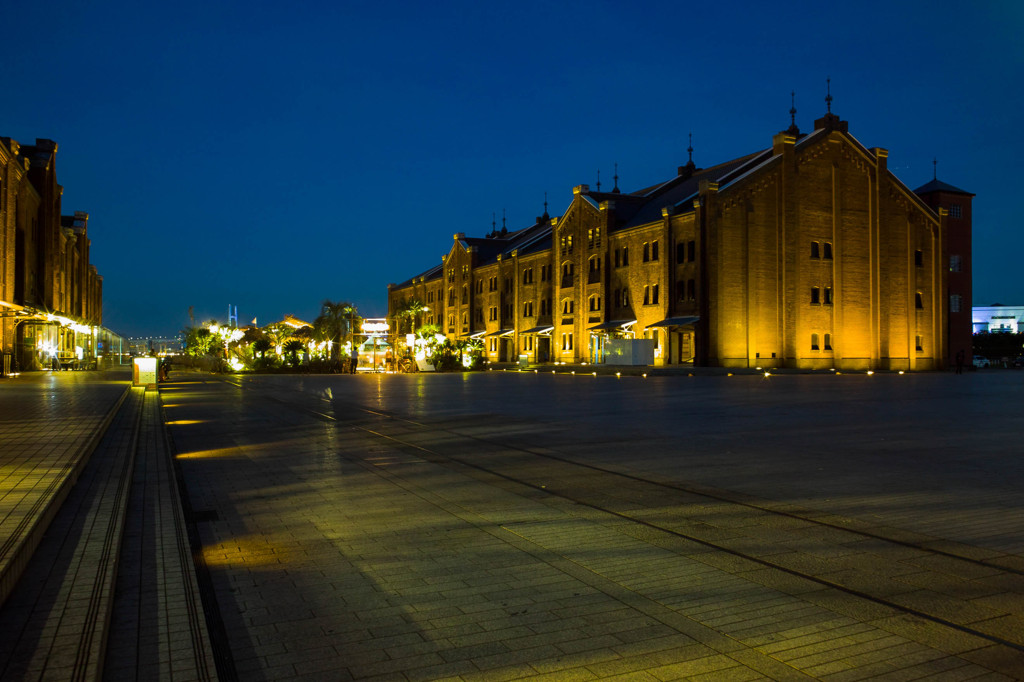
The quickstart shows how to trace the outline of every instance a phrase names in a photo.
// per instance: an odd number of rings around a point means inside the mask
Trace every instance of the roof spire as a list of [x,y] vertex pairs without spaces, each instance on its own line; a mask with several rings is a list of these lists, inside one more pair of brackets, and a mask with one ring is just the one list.
[[617,161],[614,165],[615,174],[614,175],[614,186],[612,192],[615,193],[620,193],[617,182],[618,182],[617,165]]
[[830,93],[830,78],[827,78],[827,95],[825,99],[827,106],[827,113],[831,115],[831,104],[833,99]]
[[497,233],[496,224],[496,213],[492,211],[492,236]]
[[547,192],[544,192],[544,217],[549,217],[548,210]]
[[598,168],[597,173],[597,179],[596,188],[599,193],[600,191],[601,184],[600,179],[600,171]]
[[791,125],[785,132],[795,136],[799,136],[799,129],[795,122],[795,116],[797,112],[795,105],[795,91],[791,91],[791,108],[789,111],[791,118]]
[[503,208],[503,231],[506,227],[506,210],[507,209]]
[[937,158],[933,158],[933,180],[937,180]]
[[693,164],[692,157],[693,150],[692,143],[692,131],[688,135],[689,145],[687,149],[689,157],[688,158],[688,164],[691,165]]

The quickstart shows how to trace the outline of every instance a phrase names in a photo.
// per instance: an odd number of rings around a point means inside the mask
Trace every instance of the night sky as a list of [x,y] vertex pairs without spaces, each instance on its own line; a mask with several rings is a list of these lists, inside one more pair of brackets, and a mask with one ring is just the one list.
[[1015,198],[1021,182],[1024,2],[999,2],[716,3],[492,2],[111,2],[6,0],[2,10],[0,134],[28,144],[45,137],[58,141],[58,180],[64,187],[63,212],[88,211],[92,261],[104,278],[104,325],[124,335],[169,335],[187,325],[190,305],[198,320],[227,317],[227,304],[238,305],[239,321],[266,324],[290,314],[312,321],[324,299],[353,301],[365,317],[385,315],[387,283],[401,282],[439,262],[457,231],[483,237],[505,213],[510,231],[532,224],[548,194],[551,215],[564,213],[577,183],[611,189],[614,163],[624,192],[669,179],[687,159],[688,133],[693,133],[694,162],[702,168],[771,146],[771,135],[789,126],[790,91],[796,91],[797,124],[806,133],[825,111],[826,78],[831,78],[832,107],[862,144],[890,149],[889,168],[912,189],[930,181],[936,157],[939,179],[978,195],[974,201],[974,304],[1024,304],[1024,231]]

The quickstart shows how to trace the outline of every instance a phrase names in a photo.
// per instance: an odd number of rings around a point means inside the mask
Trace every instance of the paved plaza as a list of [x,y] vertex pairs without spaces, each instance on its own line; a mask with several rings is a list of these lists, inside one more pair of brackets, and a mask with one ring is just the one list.
[[[576,370],[439,375],[226,376],[178,373],[156,393],[86,373],[0,383],[0,408],[13,410],[12,387],[35,400],[3,425],[0,455],[9,490],[36,489],[27,475],[15,486],[9,476],[40,454],[78,443],[73,460],[94,449],[67,501],[31,561],[62,567],[36,597],[27,591],[44,570],[29,568],[0,613],[3,631],[23,633],[0,648],[2,679],[62,679],[67,645],[88,651],[59,628],[82,601],[67,585],[96,581],[91,551],[65,539],[54,550],[49,538],[88,536],[73,523],[110,507],[123,509],[96,528],[116,530],[119,559],[103,612],[108,614],[98,675],[107,679],[372,680],[700,680],[1023,679],[1024,658],[1024,470],[1017,443],[1024,430],[1024,373],[910,374],[595,376]],[[130,481],[113,504],[90,503],[80,489],[116,490],[116,480]],[[76,408],[87,416],[77,436],[61,439]],[[95,534],[107,560],[115,530]],[[6,539],[18,526],[9,513],[2,528]],[[45,413],[49,401],[78,406]],[[14,467],[12,441],[23,455]]]
[[1024,467],[1017,456],[1024,374],[597,377],[578,374],[511,373],[409,376],[192,378],[163,387],[165,412],[199,531],[223,626],[239,679],[632,679],[1012,679],[1024,676]]

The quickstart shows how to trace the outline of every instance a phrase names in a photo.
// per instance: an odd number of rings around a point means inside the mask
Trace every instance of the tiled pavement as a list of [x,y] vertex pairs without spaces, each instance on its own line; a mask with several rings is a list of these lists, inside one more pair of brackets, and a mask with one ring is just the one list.
[[[492,447],[555,426],[486,414],[468,387],[477,378],[281,378],[183,382],[165,389],[166,412],[193,507],[207,512],[200,527],[203,549],[240,678],[398,680],[611,679],[648,680],[701,679],[1014,679],[1024,675],[1022,652],[956,628],[957,621],[1019,641],[1012,628],[1022,609],[1006,600],[1023,593],[1020,577],[981,569],[973,576],[956,576],[966,568],[919,551],[877,548],[869,538],[858,541],[730,505],[662,498],[632,481],[608,486],[607,476],[576,469],[576,479],[507,447]],[[753,561],[625,519],[625,515],[672,528],[698,526],[724,546],[751,550]],[[621,460],[637,441],[603,444],[566,426],[562,443],[583,442]],[[416,422],[387,419],[390,398],[405,392]],[[439,451],[500,471],[496,476],[437,458]],[[948,607],[952,628],[924,617]],[[833,583],[832,587],[788,573],[803,569]],[[452,391],[428,398],[424,394],[445,381]],[[783,554],[779,569],[756,563]],[[505,383],[502,398],[514,404],[513,383]],[[856,590],[878,595],[889,603],[862,599]],[[897,608],[905,600],[923,615]],[[577,501],[556,493],[572,489]],[[524,486],[503,476],[535,482]]]
[[[721,503],[662,496],[636,481],[608,486],[608,476],[538,465],[512,445],[553,425],[484,415],[460,377],[448,404],[441,400],[409,422],[384,418],[395,390],[424,395],[422,379],[381,377],[281,378],[255,390],[213,379],[183,376],[161,389],[174,444],[168,451],[155,393],[133,388],[75,488],[54,525],[17,591],[0,612],[0,670],[4,679],[68,679],[68,667],[80,679],[213,679],[214,666],[168,454],[177,453],[202,543],[201,562],[211,578],[216,605],[207,615],[231,645],[227,679],[498,680],[1014,679],[1024,677],[1021,652],[707,546],[705,540],[857,587],[931,613],[1017,641],[1024,602],[1019,577],[916,551],[879,549],[875,540],[858,541]],[[89,382],[69,374],[32,377],[12,393],[0,384],[0,409],[15,411],[24,399],[73,405],[49,414],[48,428],[11,429],[19,451],[42,456],[48,435],[70,432],[60,421],[88,408]],[[97,522],[101,559],[82,557],[78,541],[47,546],[53,536],[82,536],[111,496],[89,497],[88,490],[118,491],[130,474],[133,488],[112,496],[130,510],[122,530]],[[1013,558],[1020,532],[1013,500],[998,498],[1004,512],[994,525],[996,540],[980,537],[975,551],[986,557]],[[88,666],[97,643],[65,635],[110,607],[105,669]],[[542,442],[622,453],[636,446],[566,431],[540,434]],[[95,586],[114,536],[123,537],[114,599]],[[951,550],[965,550],[969,532],[984,536],[987,514],[962,516]],[[911,526],[927,516],[909,504],[876,515]],[[33,596],[23,585],[61,570],[65,576]],[[485,464],[501,475],[457,464],[458,457]],[[14,622],[31,646],[9,644]],[[867,515],[855,520],[878,531],[886,526]],[[661,528],[685,529],[699,542],[674,536]],[[86,585],[87,599],[69,596],[76,585]]]
[[54,513],[73,485],[117,404],[126,395],[127,383],[88,373],[69,372],[63,373],[37,372],[0,380],[0,604],[9,595]]
[[[13,586],[0,612],[0,679],[35,680],[162,679],[201,680],[216,679],[177,489],[172,470],[156,392],[129,387],[126,373],[29,373],[0,383],[0,468],[4,473],[4,515],[0,538],[10,550],[6,580]],[[25,568],[19,582],[13,570]]]

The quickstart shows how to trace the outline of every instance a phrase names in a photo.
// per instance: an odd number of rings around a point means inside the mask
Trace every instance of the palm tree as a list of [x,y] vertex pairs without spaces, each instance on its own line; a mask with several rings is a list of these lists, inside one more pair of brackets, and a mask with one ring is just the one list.
[[314,322],[314,327],[318,334],[324,338],[331,341],[331,358],[332,362],[337,360],[339,350],[344,338],[351,341],[357,316],[356,306],[348,302],[341,301],[335,302],[324,300],[321,307],[321,312]]
[[305,344],[300,338],[291,338],[284,344],[283,349],[290,362],[293,367],[297,367],[299,363],[298,354],[301,351],[305,349]]

